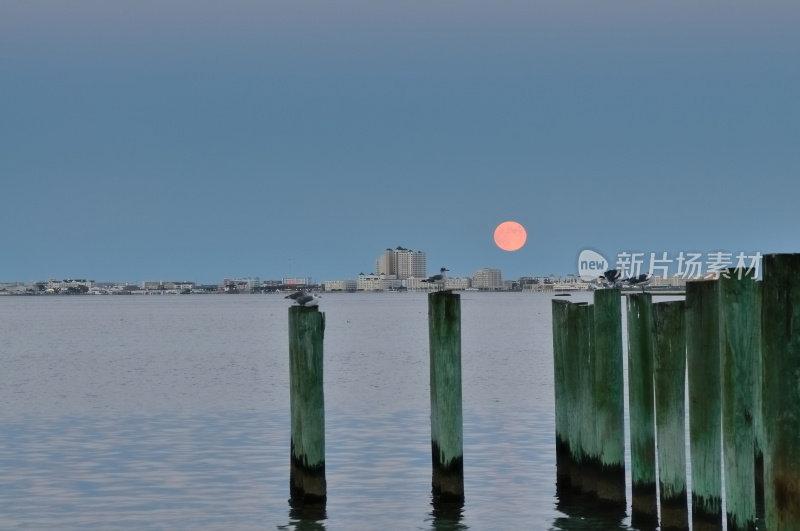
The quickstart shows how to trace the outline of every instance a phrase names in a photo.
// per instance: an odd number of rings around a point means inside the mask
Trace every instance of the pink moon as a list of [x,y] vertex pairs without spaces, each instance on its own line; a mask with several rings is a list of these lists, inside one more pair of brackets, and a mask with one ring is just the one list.
[[512,221],[506,221],[497,226],[494,232],[494,241],[499,248],[506,251],[515,251],[521,248],[525,244],[527,237],[526,229],[519,223]]

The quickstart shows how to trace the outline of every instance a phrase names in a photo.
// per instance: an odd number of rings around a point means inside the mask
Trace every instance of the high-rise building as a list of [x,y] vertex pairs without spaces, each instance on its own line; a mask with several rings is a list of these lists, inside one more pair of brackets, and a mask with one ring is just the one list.
[[395,251],[388,248],[377,258],[374,273],[377,275],[395,275],[396,268],[395,255]]
[[411,277],[422,278],[427,276],[426,259],[425,253],[421,251],[415,251],[407,250],[396,254],[396,274],[399,279],[405,279]]
[[411,277],[422,278],[427,276],[427,265],[426,254],[421,251],[415,251],[398,246],[396,249],[388,249],[381,254],[376,261],[375,272],[378,275],[394,276],[398,279],[405,279]]

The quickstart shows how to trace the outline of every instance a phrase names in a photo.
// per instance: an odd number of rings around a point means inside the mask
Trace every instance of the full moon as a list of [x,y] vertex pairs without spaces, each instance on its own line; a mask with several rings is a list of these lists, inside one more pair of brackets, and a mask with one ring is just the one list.
[[506,251],[515,251],[519,249],[525,244],[527,237],[525,229],[521,224],[513,221],[506,221],[497,226],[494,232],[494,241],[499,248]]

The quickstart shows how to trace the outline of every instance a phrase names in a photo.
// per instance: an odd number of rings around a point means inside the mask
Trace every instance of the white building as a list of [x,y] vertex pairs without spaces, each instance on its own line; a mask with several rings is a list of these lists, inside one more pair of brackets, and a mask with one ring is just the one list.
[[378,275],[394,276],[398,279],[403,280],[412,277],[422,278],[427,277],[427,263],[426,254],[421,251],[415,251],[398,246],[396,249],[387,249],[377,258],[375,266],[375,274]]
[[396,270],[395,251],[387,248],[378,258],[376,261],[374,273],[378,275],[391,275],[395,274]]
[[346,292],[353,291],[357,290],[357,280],[329,280],[324,282],[324,291],[331,292],[338,291],[342,291]]
[[[441,289],[441,286],[435,283],[424,282],[427,278],[412,277],[405,280],[405,285],[408,291],[422,291],[426,292]],[[471,287],[471,279],[467,277],[446,277],[445,282],[444,289],[451,290],[462,291]]]
[[402,287],[403,282],[392,275],[360,275],[356,282],[356,289],[359,291],[383,291],[396,290]]
[[472,287],[481,290],[499,290],[503,288],[501,270],[494,268],[484,268],[474,272],[472,279]]
[[421,251],[409,251],[403,253],[399,253],[396,257],[397,278],[402,279],[413,277],[427,277],[427,267],[426,254]]
[[295,285],[302,286],[311,285],[311,277],[284,277],[281,282],[286,285]]
[[468,277],[447,277],[445,281],[445,289],[451,290],[462,291],[471,288],[471,279]]
[[[405,285],[408,291],[429,291],[433,290],[434,286],[432,283],[422,282],[424,278],[413,277],[405,279]],[[424,279],[428,279],[425,276]]]

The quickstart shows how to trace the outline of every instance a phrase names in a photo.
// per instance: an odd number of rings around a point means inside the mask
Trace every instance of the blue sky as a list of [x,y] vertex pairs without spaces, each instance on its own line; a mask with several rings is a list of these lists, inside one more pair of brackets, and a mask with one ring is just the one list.
[[[430,272],[447,265],[455,275],[469,275],[481,267],[501,267],[505,276],[576,272],[577,253],[589,247],[609,258],[620,252],[800,252],[800,31],[800,5],[796,2],[442,1],[330,2],[162,0],[129,2],[33,0],[0,3],[0,282],[72,277],[125,281],[184,278],[215,283],[225,276],[310,276],[317,281],[352,277],[371,270],[380,251],[398,245],[427,252]],[[496,224],[513,219],[527,227],[528,243],[520,251],[502,252],[491,240]]]

